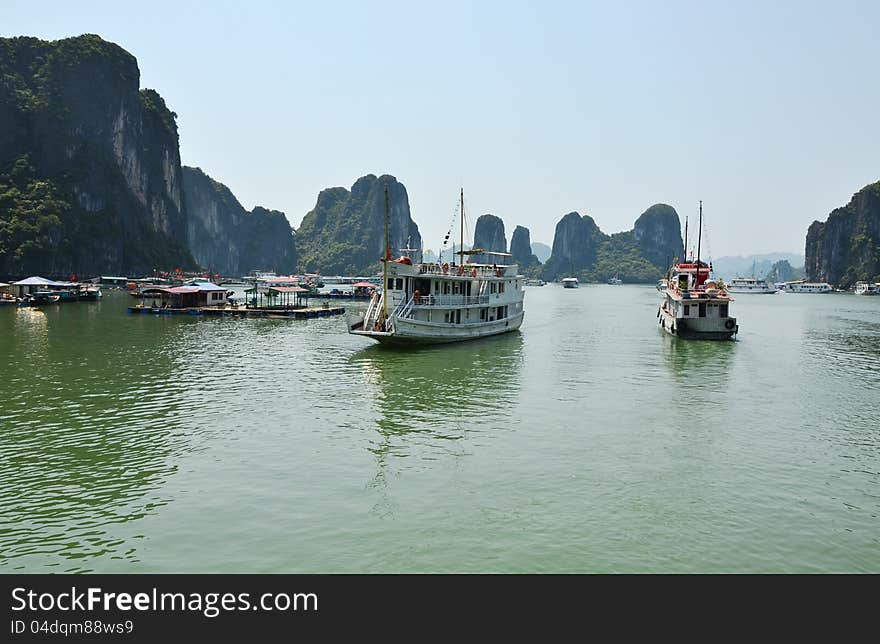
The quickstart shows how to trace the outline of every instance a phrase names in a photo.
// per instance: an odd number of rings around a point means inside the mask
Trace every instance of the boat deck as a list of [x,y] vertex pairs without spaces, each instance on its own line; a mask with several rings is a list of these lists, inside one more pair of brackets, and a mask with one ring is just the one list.
[[343,314],[346,310],[342,307],[309,307],[288,309],[265,307],[238,308],[232,307],[199,307],[177,308],[143,307],[128,307],[129,314],[178,315],[190,315],[197,316],[201,315],[213,317],[230,317],[285,318],[302,319],[322,317]]

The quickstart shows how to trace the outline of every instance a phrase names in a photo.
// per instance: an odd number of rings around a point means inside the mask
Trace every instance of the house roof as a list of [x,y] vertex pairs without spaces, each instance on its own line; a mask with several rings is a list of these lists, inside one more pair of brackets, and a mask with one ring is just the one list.
[[32,276],[25,279],[15,282],[14,281],[14,285],[31,286],[56,286],[61,284],[38,276]]

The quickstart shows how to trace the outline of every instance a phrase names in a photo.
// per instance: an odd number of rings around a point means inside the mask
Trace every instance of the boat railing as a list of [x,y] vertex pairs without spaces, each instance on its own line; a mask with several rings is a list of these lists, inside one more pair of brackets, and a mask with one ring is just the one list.
[[489,304],[489,295],[468,296],[458,295],[441,295],[437,296],[431,295],[425,295],[414,299],[414,305],[421,306],[459,306],[485,304]]
[[453,277],[457,276],[479,278],[494,277],[515,276],[519,267],[515,265],[489,266],[465,264],[455,265],[445,264],[419,264],[419,274],[427,274],[431,275]]

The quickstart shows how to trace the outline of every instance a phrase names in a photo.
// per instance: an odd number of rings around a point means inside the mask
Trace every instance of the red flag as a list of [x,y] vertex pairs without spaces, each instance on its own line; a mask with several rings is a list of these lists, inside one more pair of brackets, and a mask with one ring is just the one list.
[[74,282],[76,281],[77,277],[75,273],[73,274],[72,274],[69,281]]
[[392,258],[390,246],[387,246],[386,249],[386,259],[390,261]]

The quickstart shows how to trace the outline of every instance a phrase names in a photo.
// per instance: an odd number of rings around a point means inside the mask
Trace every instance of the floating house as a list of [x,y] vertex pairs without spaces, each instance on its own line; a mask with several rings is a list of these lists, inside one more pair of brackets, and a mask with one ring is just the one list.
[[96,300],[101,297],[101,292],[99,287],[91,285],[85,285],[75,282],[51,280],[37,276],[32,276],[23,280],[17,281],[10,285],[12,295],[20,300],[23,305],[34,304],[54,303],[85,300]]
[[149,304],[145,302],[145,306],[153,308],[161,308],[182,309],[208,307],[222,307],[228,304],[228,294],[227,289],[210,282],[191,282],[185,285],[173,287],[162,287],[158,286],[145,288],[140,292],[145,300],[153,300]]

